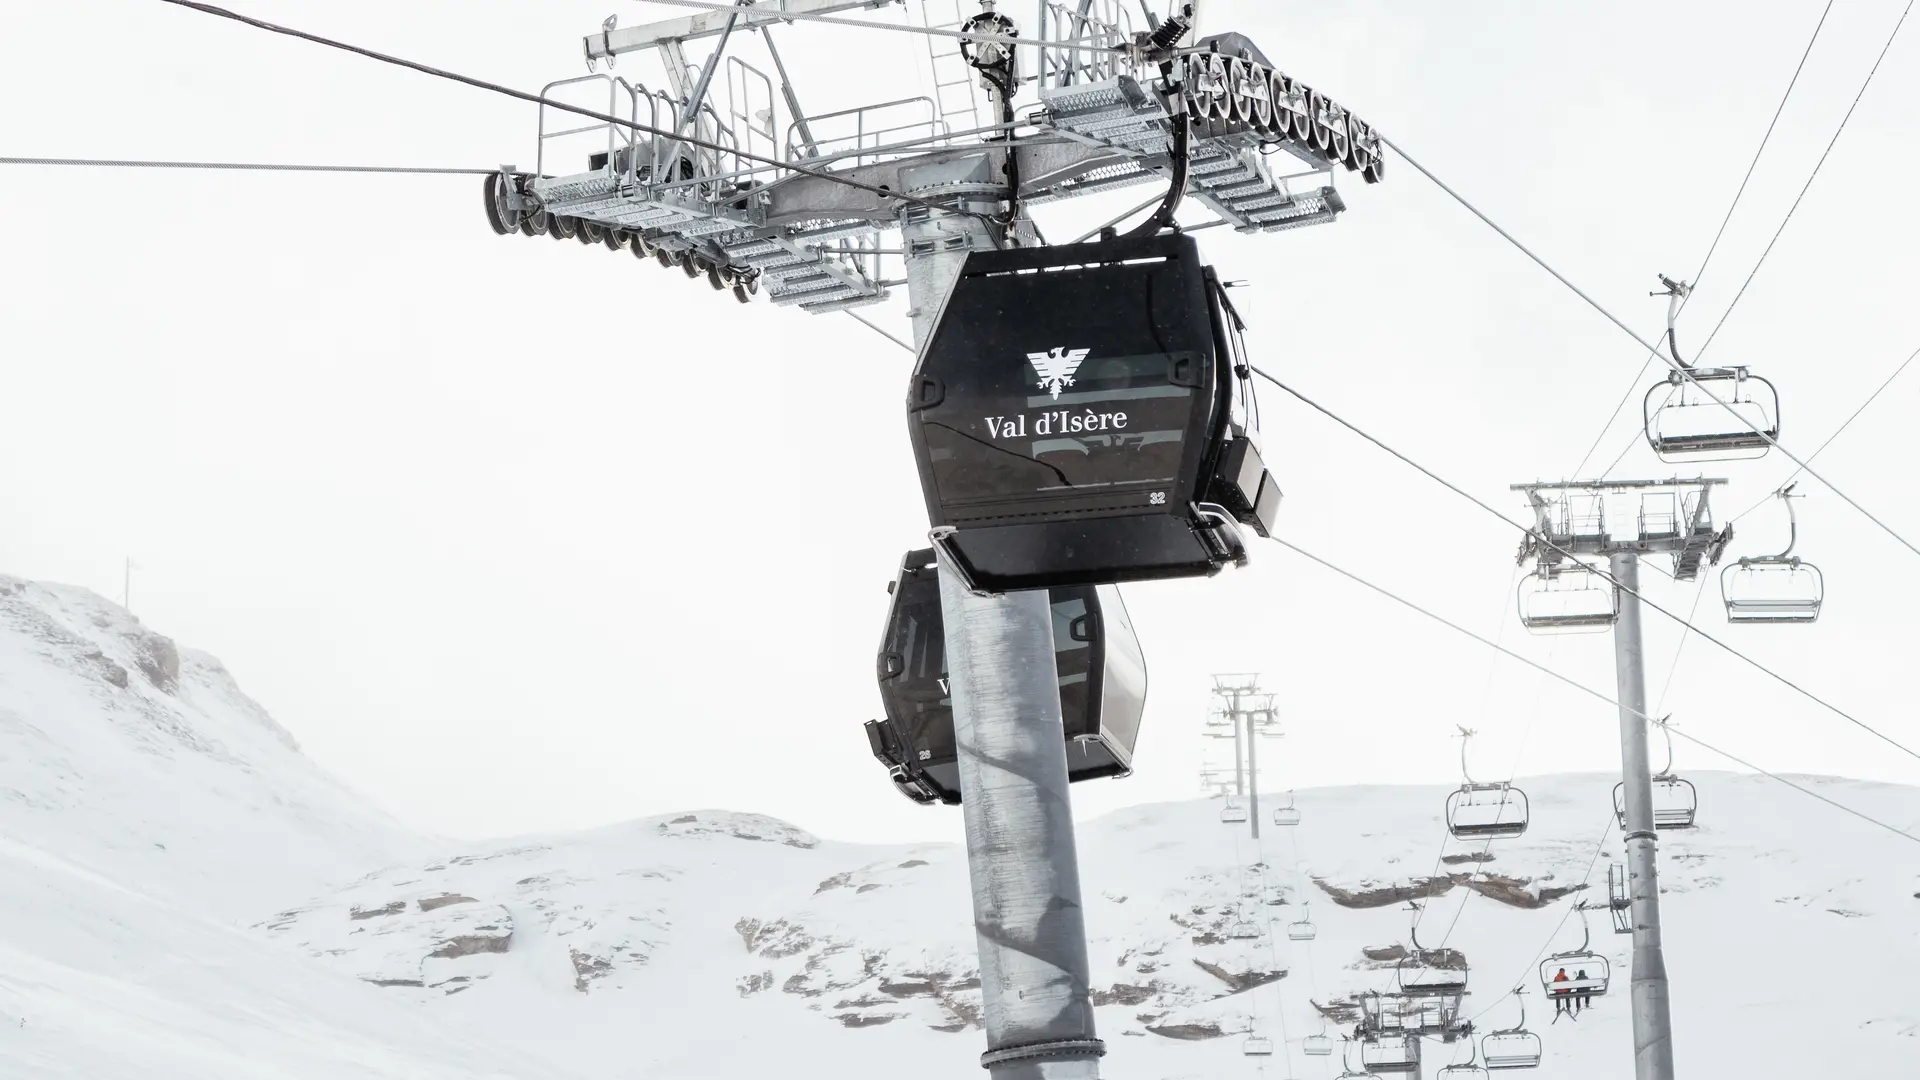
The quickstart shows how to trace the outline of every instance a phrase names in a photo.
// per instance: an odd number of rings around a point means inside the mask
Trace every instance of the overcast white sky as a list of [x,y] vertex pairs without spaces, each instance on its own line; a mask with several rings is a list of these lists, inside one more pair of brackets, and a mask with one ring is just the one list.
[[[764,811],[848,840],[957,836],[958,814],[912,807],[891,792],[859,728],[880,707],[871,676],[891,565],[927,528],[901,416],[908,355],[850,320],[733,301],[624,255],[489,233],[476,177],[361,177],[0,167],[8,227],[0,269],[0,570],[120,594],[122,558],[136,559],[132,607],[151,626],[219,656],[320,762],[420,828],[471,836],[582,826],[695,806]],[[1430,4],[1403,0],[1307,5],[1211,0],[1208,30],[1242,29],[1281,65],[1351,105],[1650,338],[1663,324],[1654,274],[1693,275],[1821,10],[1821,3]],[[1645,356],[1633,343],[1401,162],[1382,185],[1341,181],[1351,210],[1336,225],[1269,236],[1200,235],[1226,276],[1245,278],[1250,345],[1268,369],[1495,505],[1520,511],[1506,485],[1572,471]],[[1478,727],[1478,773],[1616,769],[1615,713],[1273,546],[1246,571],[1128,590],[1154,680],[1134,778],[1075,787],[1083,812],[1195,795],[1208,672],[1258,670],[1279,694],[1289,736],[1266,755],[1274,787],[1457,780],[1454,723]],[[147,0],[13,5],[0,46],[0,154],[484,167],[533,164],[533,107]],[[1920,153],[1920,26],[1905,28],[1805,202],[1708,354],[1776,380],[1788,447],[1809,454],[1920,341],[1912,167]],[[1531,639],[1513,620],[1513,530],[1272,390],[1262,397],[1287,538],[1611,694],[1607,638]],[[1911,745],[1920,741],[1908,674],[1920,560],[1816,483],[1803,483],[1801,553],[1827,570],[1829,607],[1813,628],[1727,628],[1711,582],[1696,617],[1717,636]],[[235,1],[243,11],[529,89],[580,72],[579,39],[613,11],[628,25],[673,12],[624,0]],[[1679,333],[1689,356],[1752,266],[1859,87],[1904,0],[1840,0]],[[1697,639],[1664,697],[1678,724],[1767,767],[1920,783],[1920,765]],[[1908,373],[1816,465],[1905,536],[1920,539],[1911,443],[1920,376]],[[781,38],[810,113],[900,96],[918,38],[799,26]],[[1744,510],[1793,468],[1777,456],[1705,468],[1733,479],[1724,506]],[[1107,204],[1042,209],[1055,237],[1146,197],[1136,189]],[[1650,696],[1660,699],[1679,634],[1649,614]],[[1759,513],[1742,522],[1737,552],[1778,551],[1785,522]],[[1597,468],[1630,444],[1648,377],[1601,446]],[[1686,612],[1696,592],[1648,573],[1649,595]],[[1638,444],[1614,475],[1672,475]],[[1681,769],[1726,767],[1682,745]],[[621,73],[659,81],[648,57]]]

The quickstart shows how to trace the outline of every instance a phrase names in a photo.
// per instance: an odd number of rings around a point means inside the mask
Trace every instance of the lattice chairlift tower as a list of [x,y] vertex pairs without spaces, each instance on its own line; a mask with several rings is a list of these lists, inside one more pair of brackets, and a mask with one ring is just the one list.
[[[1615,914],[1633,933],[1632,1013],[1635,1039],[1635,1074],[1638,1080],[1674,1080],[1671,1025],[1659,914],[1653,781],[1648,745],[1646,691],[1641,626],[1639,559],[1647,554],[1671,555],[1675,581],[1693,581],[1704,566],[1719,562],[1732,530],[1715,528],[1710,511],[1711,493],[1726,480],[1698,478],[1657,481],[1580,481],[1513,485],[1528,498],[1536,521],[1519,549],[1519,562],[1535,561],[1535,575],[1550,576],[1572,565],[1587,573],[1596,572],[1578,561],[1581,556],[1607,558],[1616,665],[1616,684],[1622,742],[1622,797],[1629,910]],[[1523,603],[1522,622],[1530,617]]]

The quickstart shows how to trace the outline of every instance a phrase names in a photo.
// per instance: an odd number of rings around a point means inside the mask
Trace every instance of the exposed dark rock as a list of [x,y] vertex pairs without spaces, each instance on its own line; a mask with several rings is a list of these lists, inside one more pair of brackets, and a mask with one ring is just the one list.
[[916,859],[909,859],[898,864],[898,868],[907,869],[929,865],[927,861]]
[[178,687],[180,659],[177,647],[171,639],[148,630],[137,640],[135,655],[136,663],[142,673],[154,687],[168,693],[174,693]]
[[1444,865],[1481,864],[1493,862],[1495,857],[1491,852],[1485,851],[1444,855],[1441,860]]
[[1091,1003],[1096,1006],[1118,1005],[1133,1006],[1149,1002],[1162,988],[1156,984],[1142,985],[1123,984],[1115,983],[1108,990],[1093,989],[1090,994]]
[[835,1017],[844,1027],[853,1028],[859,1028],[883,1025],[902,1018],[903,1014],[886,1014],[844,1013]]
[[742,977],[736,981],[736,989],[741,997],[748,997],[766,990],[772,987],[774,983],[774,976],[771,970]]
[[505,953],[509,950],[511,931],[496,935],[480,934],[458,935],[450,938],[437,949],[428,954],[429,958],[450,959],[483,953]]
[[424,988],[424,981],[417,979],[389,979],[367,978],[362,980],[377,986],[386,987],[403,987]]
[[443,894],[439,896],[421,899],[417,902],[422,912],[429,912],[444,907],[462,903],[471,903],[476,902],[475,898],[458,894]]
[[855,890],[857,894],[862,894],[886,887],[878,883],[868,883],[858,886]]
[[690,814],[672,818],[669,824],[684,824],[697,823],[698,819],[697,815]]
[[1198,1041],[1218,1038],[1225,1034],[1216,1024],[1177,1024],[1161,1026],[1148,1025],[1146,1030],[1153,1034],[1172,1039],[1187,1041]]
[[574,988],[581,993],[587,993],[590,983],[604,977],[613,971],[613,965],[609,960],[570,949],[570,958],[576,973]]
[[377,917],[395,915],[404,912],[407,906],[404,901],[393,901],[381,907],[363,909],[356,905],[350,909],[349,916],[351,920],[363,920]]
[[1268,971],[1251,971],[1240,973],[1234,973],[1216,965],[1196,959],[1193,964],[1218,979],[1229,987],[1229,994],[1236,994],[1259,986],[1278,981],[1286,976],[1286,970]]

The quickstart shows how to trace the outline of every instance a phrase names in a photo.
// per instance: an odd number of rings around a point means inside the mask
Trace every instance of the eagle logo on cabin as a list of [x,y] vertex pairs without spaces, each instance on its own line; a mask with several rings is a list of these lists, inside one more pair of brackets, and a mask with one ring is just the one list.
[[1048,390],[1054,399],[1058,399],[1064,387],[1075,385],[1073,376],[1091,350],[1081,349],[1068,350],[1063,347],[1056,347],[1047,353],[1027,353],[1029,362],[1041,377],[1037,385],[1043,390]]

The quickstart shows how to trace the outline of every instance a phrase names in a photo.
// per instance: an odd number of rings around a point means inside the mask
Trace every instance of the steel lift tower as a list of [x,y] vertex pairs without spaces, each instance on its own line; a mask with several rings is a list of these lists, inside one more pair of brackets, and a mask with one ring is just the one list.
[[[1518,562],[1535,561],[1536,569],[1522,581],[1517,599],[1522,623],[1536,632],[1613,631],[1622,751],[1623,839],[1626,847],[1629,929],[1633,936],[1631,994],[1636,1080],[1674,1080],[1668,988],[1660,925],[1652,771],[1648,743],[1639,566],[1643,554],[1671,555],[1675,581],[1694,581],[1705,564],[1717,563],[1731,536],[1731,527],[1716,530],[1710,514],[1710,495],[1724,478],[1656,481],[1583,481],[1513,485],[1527,496],[1536,521],[1520,547]],[[1576,556],[1605,557],[1610,564],[1605,578]]]
[[[1241,33],[1195,38],[1193,3],[1156,13],[1139,0],[903,0],[655,0],[683,11],[674,18],[623,28],[613,16],[582,40],[589,73],[544,87],[532,172],[506,166],[486,180],[486,213],[493,229],[622,249],[749,301],[757,296],[817,314],[881,304],[905,285],[914,347],[924,363],[969,256],[1035,247],[1034,207],[1142,184],[1167,190],[1109,224],[1161,204],[1141,235],[1175,229],[1171,212],[1186,198],[1239,233],[1272,232],[1333,221],[1346,208],[1332,181],[1341,167],[1375,183],[1382,177],[1381,141],[1371,127],[1323,93],[1279,70]],[[987,1051],[981,1062],[999,1080],[1094,1080],[1103,1046],[1095,1033],[1048,590],[1023,583],[997,593],[971,586],[936,529],[942,619],[980,959]],[[932,92],[806,111],[776,40],[811,33],[834,26],[836,71],[868,73],[843,43],[860,26],[871,44],[926,50]],[[1239,514],[1271,517],[1280,498],[1255,454],[1233,457]],[[1234,526],[1203,492],[1192,503],[1208,544]],[[651,88],[612,65],[649,52],[665,71]],[[1053,374],[1054,397],[1071,382],[1076,356]],[[1221,423],[1207,436],[1217,448],[1230,433]],[[895,6],[906,7],[905,22],[886,22]],[[1104,436],[1108,448],[1137,436]]]

